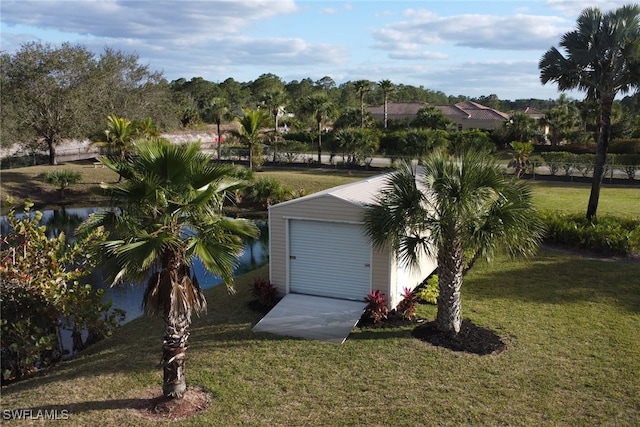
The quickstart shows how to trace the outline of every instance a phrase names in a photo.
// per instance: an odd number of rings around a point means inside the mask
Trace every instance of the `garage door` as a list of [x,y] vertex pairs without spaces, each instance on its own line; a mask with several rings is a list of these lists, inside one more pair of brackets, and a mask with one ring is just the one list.
[[290,292],[295,293],[354,300],[363,300],[370,290],[371,274],[371,246],[360,225],[317,221],[289,220],[289,260]]

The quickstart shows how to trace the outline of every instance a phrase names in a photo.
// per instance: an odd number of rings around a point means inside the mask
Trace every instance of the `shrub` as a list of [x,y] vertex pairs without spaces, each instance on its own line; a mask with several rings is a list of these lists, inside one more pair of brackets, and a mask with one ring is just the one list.
[[40,176],[46,182],[53,185],[57,186],[60,192],[61,199],[65,197],[65,191],[68,187],[81,181],[82,176],[79,172],[66,169],[61,170],[50,171],[45,173]]
[[574,248],[616,255],[628,256],[640,254],[640,219],[621,218],[610,216],[600,216],[593,220],[588,220],[581,214],[569,214],[554,212],[540,213],[546,224],[547,230],[545,241],[569,246]]
[[438,275],[436,274],[432,274],[423,282],[416,293],[416,297],[418,301],[434,305],[437,304],[437,299],[439,294]]
[[252,294],[256,299],[264,308],[269,309],[275,306],[279,299],[277,287],[275,286],[267,279],[254,278],[252,289]]
[[261,205],[265,208],[267,208],[272,205],[288,200],[293,197],[293,193],[285,187],[277,180],[273,178],[261,178],[249,187],[248,192],[249,197],[252,202]]
[[624,171],[627,176],[629,180],[634,180],[637,171],[640,167],[640,154],[621,154],[616,157],[616,161]]
[[414,320],[416,311],[417,298],[414,294],[411,289],[407,288],[403,289],[402,299],[396,308],[397,313],[405,320]]
[[[87,276],[95,265],[96,260],[91,257],[91,246],[104,241],[104,234],[100,229],[69,244],[63,232],[51,239],[47,237],[45,227],[38,225],[42,217],[42,212],[31,213],[32,202],[26,202],[23,218],[17,218],[13,208],[6,217],[11,230],[0,237],[3,245],[0,249],[0,309],[2,313],[1,331],[2,380],[18,379],[59,359],[64,351],[58,337],[62,329],[70,330],[74,339],[74,351],[82,349],[90,343],[110,334],[124,316],[122,310],[112,310],[110,304],[102,304],[103,293],[95,290],[89,285],[80,284],[79,280]],[[83,341],[82,331],[89,332],[87,339]]]
[[364,316],[371,321],[376,324],[387,318],[388,312],[388,308],[384,296],[385,295],[378,290],[369,292],[369,293],[365,298],[367,305],[364,311]]

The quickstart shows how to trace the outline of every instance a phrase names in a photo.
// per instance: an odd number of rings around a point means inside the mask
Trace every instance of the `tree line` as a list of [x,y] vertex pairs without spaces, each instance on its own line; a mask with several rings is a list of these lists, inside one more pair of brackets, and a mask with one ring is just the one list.
[[[221,135],[220,127],[245,110],[263,109],[271,119],[274,130],[284,123],[290,128],[322,130],[328,121],[340,128],[378,126],[366,112],[365,106],[385,104],[389,102],[423,102],[430,105],[445,105],[469,100],[506,112],[519,112],[530,106],[545,111],[552,143],[568,137],[571,130],[581,129],[595,131],[598,127],[598,106],[592,102],[571,101],[562,95],[556,100],[523,99],[514,101],[500,100],[495,94],[473,98],[462,96],[448,96],[441,92],[384,80],[377,82],[366,80],[350,81],[339,85],[329,76],[315,81],[308,78],[286,82],[274,74],[264,74],[249,82],[240,82],[230,78],[218,83],[195,77],[189,80],[182,78],[169,82],[160,73],[140,64],[138,55],[107,48],[98,56],[83,46],[66,43],[56,47],[46,43],[32,42],[24,44],[15,54],[1,53],[2,71],[0,75],[2,126],[0,130],[0,145],[5,148],[19,142],[26,151],[47,150],[51,164],[56,164],[56,147],[65,139],[88,139],[98,141],[104,138],[105,118],[114,115],[164,131],[215,123]],[[640,106],[637,96],[628,96],[614,103],[612,109],[612,125],[614,137],[625,138],[638,137]]]

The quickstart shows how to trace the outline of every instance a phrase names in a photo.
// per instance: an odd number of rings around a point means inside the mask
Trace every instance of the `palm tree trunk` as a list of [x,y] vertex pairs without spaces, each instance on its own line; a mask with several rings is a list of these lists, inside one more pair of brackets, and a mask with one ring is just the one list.
[[596,156],[591,189],[586,216],[587,219],[592,219],[596,216],[599,200],[600,190],[604,173],[610,136],[611,122],[611,113],[613,97],[603,97],[601,104],[601,119],[600,128],[598,134],[598,141],[596,149]]
[[318,163],[320,164],[322,163],[321,156],[321,150],[322,152],[321,145],[321,121],[319,120],[317,121],[318,125],[318,141],[317,145],[318,153]]
[[221,144],[220,125],[220,121],[216,121],[217,129],[217,160],[221,160]]
[[189,320],[183,313],[177,317],[165,313],[165,333],[163,345],[163,355],[162,359],[163,371],[163,392],[164,396],[176,398],[182,398],[186,390],[185,353],[187,348]]
[[385,91],[384,96],[384,129],[387,129],[388,123],[388,103],[387,94]]
[[440,331],[447,332],[454,335],[460,331],[461,323],[461,303],[460,294],[464,270],[464,254],[461,242],[459,238],[455,238],[449,243],[438,249],[438,265],[439,295],[437,299],[437,312],[436,321],[437,327]]

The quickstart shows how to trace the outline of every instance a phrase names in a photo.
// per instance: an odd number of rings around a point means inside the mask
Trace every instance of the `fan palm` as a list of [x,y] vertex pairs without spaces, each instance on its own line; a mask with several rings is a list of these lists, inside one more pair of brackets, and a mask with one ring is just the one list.
[[464,272],[479,258],[488,259],[500,249],[512,254],[532,255],[541,238],[543,227],[533,212],[531,195],[525,182],[511,180],[505,176],[490,155],[484,152],[467,151],[452,157],[443,150],[438,150],[425,159],[422,167],[417,172],[406,162],[391,176],[374,203],[367,207],[364,216],[364,226],[374,245],[381,246],[390,243],[403,261],[409,265],[416,264],[423,254],[437,257],[439,288],[438,306],[436,322],[440,330],[454,334],[459,333],[461,322],[461,307],[460,294]]
[[600,121],[592,186],[586,214],[588,219],[596,216],[611,131],[611,118],[613,101],[618,93],[627,93],[635,89],[636,93],[640,88],[640,5],[626,5],[604,14],[597,8],[586,8],[578,18],[576,29],[563,35],[559,45],[564,49],[566,56],[553,46],[544,54],[539,63],[541,83],[545,84],[551,81],[556,83],[561,91],[576,89],[586,91],[586,99],[598,102],[600,109]]
[[117,210],[93,214],[79,228],[80,234],[103,226],[111,235],[101,247],[105,260],[104,267],[110,272],[113,284],[125,279],[147,282],[142,304],[146,315],[162,314],[165,322],[165,331],[162,360],[164,372],[163,389],[164,396],[181,397],[186,390],[185,367],[185,355],[192,312],[200,313],[206,311],[206,301],[196,277],[191,271],[192,262],[198,258],[207,270],[222,277],[229,289],[233,289],[233,272],[243,248],[243,237],[258,235],[254,224],[246,220],[225,218],[221,212],[226,193],[242,186],[243,182],[233,177],[231,168],[213,164],[212,159],[200,151],[199,144],[174,145],[163,139],[136,142],[137,155],[128,160],[110,158],[100,160],[109,168],[123,176],[122,184],[101,184],[102,192],[111,196]]

